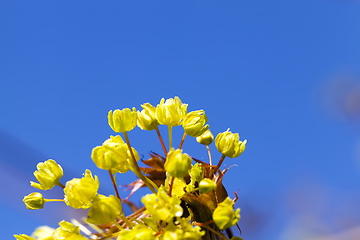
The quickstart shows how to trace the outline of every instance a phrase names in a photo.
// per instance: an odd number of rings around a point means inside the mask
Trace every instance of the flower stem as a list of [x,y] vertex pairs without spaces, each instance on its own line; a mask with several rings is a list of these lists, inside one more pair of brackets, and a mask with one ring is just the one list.
[[211,165],[212,167],[212,159],[210,149],[208,145],[206,145],[207,151],[208,151],[209,159],[210,167],[209,171],[211,172],[212,168]]
[[219,169],[223,162],[226,157],[224,154],[223,154],[220,160],[219,161],[219,162],[215,168],[214,169],[213,174],[215,175],[218,169]]
[[109,171],[108,169],[109,174],[115,190],[116,195],[121,201],[117,187],[117,185],[113,176],[110,169]]
[[132,161],[133,159],[133,164],[131,164],[134,168],[135,171],[134,172],[144,183],[153,193],[156,193],[155,187],[157,189],[156,185],[154,183],[152,184],[150,183],[148,178],[142,174],[142,173],[138,165],[135,157],[131,147],[127,133],[128,132],[123,132],[127,145],[131,155]]
[[57,185],[64,189],[65,187],[62,183],[58,182]]
[[164,143],[159,130],[157,125],[155,129],[157,133],[157,134],[162,146],[165,156],[166,158],[167,156],[167,151]]
[[58,201],[64,201],[64,199],[45,199],[45,202]]
[[172,148],[172,126],[168,126],[169,138],[169,152]]
[[214,223],[214,220],[212,219],[204,223],[194,222],[194,225],[198,226],[203,227],[212,223]]
[[181,142],[179,146],[179,149],[183,148],[182,147],[187,134],[185,133],[187,132],[184,132]]
[[172,177],[169,190],[169,195],[171,198],[172,190],[173,186],[175,177]]

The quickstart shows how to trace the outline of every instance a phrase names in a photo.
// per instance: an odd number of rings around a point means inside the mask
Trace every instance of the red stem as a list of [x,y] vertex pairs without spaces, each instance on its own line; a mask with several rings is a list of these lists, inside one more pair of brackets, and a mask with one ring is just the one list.
[[121,201],[119,194],[115,181],[113,176],[110,169],[109,171],[108,169],[109,174],[113,184],[113,185],[115,189],[116,195]]
[[158,127],[158,125],[155,129],[157,133],[159,139],[161,143],[165,156],[166,158],[167,156],[167,151],[164,143],[159,130]]

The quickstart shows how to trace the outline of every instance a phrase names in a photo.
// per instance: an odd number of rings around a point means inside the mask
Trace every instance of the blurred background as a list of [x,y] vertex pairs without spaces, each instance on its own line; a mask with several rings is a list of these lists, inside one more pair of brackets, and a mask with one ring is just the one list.
[[[107,111],[127,107],[141,109],[140,105],[146,102],[157,105],[161,98],[179,96],[183,102],[189,104],[188,111],[204,109],[208,117],[210,128],[214,134],[230,129],[249,141],[245,151],[238,159],[225,159],[225,166],[238,165],[229,170],[224,180],[231,198],[237,190],[239,198],[235,206],[241,208],[241,225],[243,239],[316,240],[360,239],[360,2],[348,0],[308,0],[202,1],[21,1],[1,0],[0,8],[0,203],[2,239],[13,239],[12,234],[26,233],[30,235],[37,226],[46,225],[56,228],[59,221],[85,216],[86,212],[73,210],[61,203],[48,203],[43,210],[33,211],[27,210],[22,201],[23,197],[36,190],[30,187],[29,180],[35,181],[33,174],[37,163],[52,158],[64,168],[63,182],[82,175],[87,168],[100,178],[100,192],[107,195],[114,194],[107,172],[96,168],[90,157],[92,149],[114,134],[107,122]],[[151,151],[162,153],[156,133],[135,129],[129,133],[130,141],[145,160]],[[184,151],[196,158],[207,161],[206,149],[189,136],[184,142]],[[59,187],[43,193],[45,198],[62,198],[62,192]],[[136,179],[131,172],[117,177],[121,186]],[[180,142],[183,130],[179,127],[174,129],[174,145]],[[140,191],[131,198],[139,207],[141,197],[146,191]],[[212,143],[213,158],[216,163],[220,157]],[[167,140],[167,128],[163,126],[159,129]],[[129,193],[120,188],[120,195],[126,197]]]

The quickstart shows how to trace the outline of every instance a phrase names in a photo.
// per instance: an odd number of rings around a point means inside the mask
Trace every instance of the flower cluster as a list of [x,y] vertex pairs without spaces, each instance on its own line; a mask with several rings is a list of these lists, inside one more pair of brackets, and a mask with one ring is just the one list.
[[[81,223],[74,219],[70,222],[61,221],[58,228],[40,227],[30,236],[25,234],[13,235],[17,240],[51,240],[70,239],[74,240],[97,239],[136,240],[144,239],[155,240],[186,240],[227,239],[236,240],[242,238],[233,236],[231,227],[238,224],[240,217],[240,209],[233,209],[237,196],[233,201],[228,195],[222,181],[226,170],[221,170],[221,166],[226,157],[233,158],[239,157],[245,150],[246,140],[240,142],[239,134],[226,131],[217,135],[215,141],[215,146],[222,156],[216,165],[213,165],[209,145],[213,142],[214,138],[207,124],[208,119],[204,110],[187,112],[188,105],[181,102],[180,98],[162,99],[156,107],[148,103],[141,104],[142,110],[138,111],[134,108],[117,109],[108,113],[108,122],[113,131],[122,135],[111,136],[100,146],[95,147],[92,151],[91,158],[98,168],[108,171],[115,190],[115,195],[106,196],[98,193],[99,181],[97,176],[93,176],[90,170],[86,169],[83,178],[74,178],[68,181],[63,185],[60,181],[63,176],[63,171],[60,165],[51,159],[38,164],[34,175],[38,182],[31,182],[31,186],[39,190],[50,190],[56,185],[62,188],[64,193],[64,199],[45,199],[41,193],[35,191],[22,199],[29,210],[43,209],[46,202],[62,201],[67,205],[75,209],[88,209],[88,217]],[[130,143],[128,133],[137,126],[143,130],[151,131],[155,130],[165,155],[150,153],[151,158],[141,161],[146,167],[139,167],[139,155]],[[203,162],[183,152],[182,146],[187,135],[196,138],[197,142],[206,146],[209,157],[209,162]],[[130,195],[125,199],[120,197],[116,180],[116,174],[123,174],[130,171],[138,177],[136,181],[128,185],[132,190]],[[140,199],[145,207],[134,209],[133,213],[126,215],[121,204],[126,203],[135,206],[128,199],[139,187],[146,187],[151,191]],[[182,126],[184,133],[178,148],[173,148],[172,127]],[[169,142],[167,147],[164,142],[159,129],[160,124],[168,127]]]

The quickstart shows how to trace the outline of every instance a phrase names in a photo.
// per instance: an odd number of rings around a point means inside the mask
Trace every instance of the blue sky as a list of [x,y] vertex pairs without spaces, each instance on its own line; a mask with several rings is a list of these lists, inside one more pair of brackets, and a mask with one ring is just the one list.
[[[108,176],[96,168],[90,157],[92,148],[100,144],[113,133],[107,122],[107,111],[131,106],[139,109],[142,103],[158,104],[161,98],[180,97],[182,101],[189,104],[188,110],[204,109],[208,117],[210,128],[214,134],[230,129],[239,133],[241,140],[248,139],[246,151],[239,158],[225,160],[226,167],[236,163],[224,180],[230,193],[240,190],[237,206],[241,208],[243,239],[262,239],[269,236],[273,239],[280,239],[288,229],[287,224],[298,217],[299,213],[292,211],[286,200],[293,190],[300,189],[305,202],[322,189],[329,204],[343,205],[349,200],[359,200],[360,180],[358,148],[359,144],[359,119],[350,117],[331,105],[329,112],[326,103],[338,101],[328,89],[348,75],[358,87],[360,64],[360,4],[356,1],[317,0],[293,1],[107,1],[5,1],[0,1],[0,111],[0,160],[3,191],[1,197],[2,227],[8,240],[13,233],[30,233],[38,225],[48,224],[55,228],[60,219],[50,214],[51,209],[56,210],[56,206],[46,206],[44,210],[28,212],[23,205],[21,197],[33,191],[28,183],[37,163],[52,158],[61,164],[65,170],[64,181],[79,176],[88,168],[99,176],[104,194],[113,194]],[[155,133],[136,129],[128,134],[133,145],[146,158],[151,150],[162,153]],[[191,138],[187,138],[183,149],[194,157],[206,159],[206,151]],[[175,142],[179,142],[182,134],[180,127],[175,129]],[[130,173],[118,179],[127,184],[133,177]],[[350,227],[344,227],[318,233],[330,234]],[[212,145],[215,160],[221,157]],[[345,191],[333,199],[334,191]],[[338,224],[326,223],[330,230]],[[61,196],[61,190],[54,190],[54,195]],[[139,202],[141,195],[135,195],[134,201]],[[166,138],[166,127],[160,130]],[[360,220],[354,219],[358,227]]]

